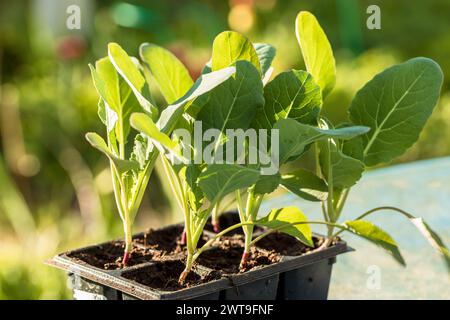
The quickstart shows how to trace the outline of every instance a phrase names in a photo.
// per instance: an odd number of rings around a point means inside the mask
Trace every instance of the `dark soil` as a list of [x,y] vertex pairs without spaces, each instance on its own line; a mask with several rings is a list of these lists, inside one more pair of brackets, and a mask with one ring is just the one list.
[[[222,213],[219,217],[219,230],[221,231],[233,225],[240,223],[240,220],[239,215],[237,211],[229,211]],[[231,236],[237,234],[244,234],[241,226],[227,233],[227,236]],[[205,226],[204,230],[211,231],[209,232],[214,232],[212,223],[211,222],[211,218],[209,218]],[[255,226],[254,229],[254,233],[260,232],[264,229],[258,226]]]
[[[183,225],[175,225],[164,228],[155,230],[151,229],[146,232],[141,236],[134,239],[134,243],[146,249],[161,251],[161,256],[172,256],[186,253],[185,252],[185,245],[181,245],[181,238],[183,231]],[[198,247],[200,247],[209,239],[204,235],[198,242]]]
[[251,255],[246,267],[244,270],[240,270],[239,267],[241,259],[243,253],[244,239],[241,235],[234,235],[234,236],[226,238],[215,244],[215,247],[202,253],[197,260],[198,264],[199,264],[214,270],[220,271],[224,274],[234,274],[251,270],[258,267],[266,266],[279,261],[281,257],[278,253],[261,250],[252,246]]
[[[183,227],[177,225],[161,229],[155,230],[150,229],[142,235],[133,238],[133,245],[134,247],[126,267],[128,267],[152,261],[160,261],[170,259],[183,258],[187,252],[185,246],[180,243]],[[125,267],[122,262],[124,251],[124,241],[112,241],[107,243],[89,248],[79,251],[75,251],[68,254],[70,258],[81,261],[98,268],[106,270],[114,270],[121,269]],[[198,247],[200,247],[209,239],[205,235],[198,241]]]
[[193,271],[191,271],[187,277],[184,285],[180,285],[178,282],[179,277],[185,267],[184,263],[178,260],[169,261],[159,262],[153,265],[147,266],[139,269],[126,272],[122,275],[125,278],[147,286],[151,288],[166,291],[175,291],[204,283],[217,279],[219,277],[213,274],[209,274],[205,276],[201,276]]
[[174,252],[179,244],[183,230],[183,226],[179,225],[170,226],[169,227],[155,230],[154,229],[150,229],[141,236],[134,239],[134,242],[143,246],[150,249],[163,251],[167,253]]
[[298,240],[296,238],[286,234],[278,232],[273,233],[268,235],[256,243],[256,246],[263,249],[275,252],[282,255],[293,256],[298,256],[309,252],[319,247],[323,242],[323,238],[313,237],[314,244],[314,248],[309,247],[304,244]]
[[[89,248],[81,251],[77,251],[69,253],[68,256],[73,259],[81,261],[98,268],[106,270],[114,270],[123,268],[122,260],[124,252],[124,241],[113,241],[108,243]],[[152,253],[148,250],[138,248],[134,248],[127,266],[131,266],[151,261],[152,259],[157,257],[157,253]]]

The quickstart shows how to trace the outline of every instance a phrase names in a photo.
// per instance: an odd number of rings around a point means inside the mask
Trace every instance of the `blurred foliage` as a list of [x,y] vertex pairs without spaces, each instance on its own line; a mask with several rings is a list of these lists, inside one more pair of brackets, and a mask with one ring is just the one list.
[[[210,0],[187,0],[149,1],[29,0],[29,1],[0,1],[0,299],[47,299],[70,298],[63,273],[43,265],[45,260],[60,251],[122,235],[121,225],[114,207],[106,161],[89,147],[82,136],[88,131],[102,131],[97,115],[97,96],[92,85],[87,64],[105,55],[107,42],[119,42],[130,54],[137,55],[139,43],[154,42],[169,48],[186,64],[193,76],[197,77],[210,54],[210,44],[217,33],[229,28],[242,32],[256,42],[267,42],[277,47],[277,56],[274,62],[275,72],[303,67],[293,25],[298,10],[310,10],[317,16],[333,44],[338,65],[337,89],[326,99],[325,114],[337,123],[346,121],[346,110],[356,91],[373,76],[387,66],[417,56],[428,56],[441,64],[445,75],[450,75],[450,22],[448,15],[450,4],[449,0],[409,1],[353,0],[319,1],[243,0],[218,1]],[[446,77],[442,99],[419,141],[400,161],[410,161],[450,154],[450,77]],[[179,218],[170,214],[170,195],[164,195],[165,185],[154,174],[138,220],[137,229],[161,225]],[[81,6],[83,20],[82,30],[69,30],[65,27],[66,7],[74,3]],[[381,7],[382,30],[368,30],[365,25],[367,5],[377,4]]]

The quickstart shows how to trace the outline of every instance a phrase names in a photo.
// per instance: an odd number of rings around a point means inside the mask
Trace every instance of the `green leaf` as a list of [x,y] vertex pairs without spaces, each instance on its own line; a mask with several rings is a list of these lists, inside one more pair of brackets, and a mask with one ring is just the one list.
[[360,136],[344,141],[342,141],[342,152],[346,155],[359,160],[363,161],[364,157],[363,152],[364,154],[364,148],[363,143],[362,136]]
[[198,180],[198,184],[212,204],[214,204],[228,194],[238,189],[247,188],[256,183],[260,176],[260,171],[255,169],[233,164],[213,164],[208,166],[200,175]]
[[200,76],[186,94],[170,106],[176,107],[184,105],[188,102],[193,100],[209,92],[228,80],[236,73],[236,66],[231,66],[226,68],[206,74]]
[[89,66],[94,84],[99,95],[108,105],[113,110],[116,112],[120,112],[120,101],[119,80],[117,72],[114,67],[111,63],[108,58],[102,58],[96,62],[96,69],[90,63]]
[[[207,209],[203,209],[205,210],[200,210],[192,212],[193,219],[192,220],[193,229],[197,230],[198,231],[203,230],[205,226],[208,221],[209,215],[209,210]],[[192,245],[196,247],[197,247],[199,239],[203,234],[203,232],[196,232],[195,235],[192,240]]]
[[279,144],[279,158],[280,164],[297,159],[300,156],[304,153],[308,145],[316,141],[329,138],[337,138],[345,140],[365,133],[370,129],[362,126],[357,126],[326,130],[317,128],[312,126],[300,123],[292,119],[281,119],[276,122],[273,128],[279,130],[279,135],[280,139]]
[[169,106],[162,112],[158,122],[158,126],[163,133],[170,134],[180,119],[184,111],[183,107],[195,99],[204,95],[226,81],[236,72],[236,68],[233,66],[221,70],[202,75],[197,80],[187,93],[173,104]]
[[223,68],[231,66],[240,60],[245,60],[253,64],[261,76],[261,68],[258,56],[255,49],[250,41],[245,37],[237,32],[229,31],[224,31],[215,38],[213,43],[212,60],[212,70],[216,71]]
[[197,120],[202,121],[203,131],[214,127],[224,134],[226,129],[247,129],[255,116],[257,109],[262,107],[264,103],[263,90],[263,86],[258,72],[252,64],[246,61],[238,61],[236,64],[236,73],[234,77],[229,79],[209,92],[208,99],[198,113]]
[[304,222],[308,221],[306,217],[301,210],[293,206],[280,209],[273,209],[266,217],[259,219],[256,223],[263,226],[274,229],[275,228],[282,228],[278,230],[292,236],[296,238],[303,243],[311,247],[315,246],[314,245],[312,239],[312,233],[309,224],[297,224],[293,225],[293,223]]
[[167,103],[171,104],[187,93],[186,92],[193,86],[193,81],[189,73],[189,72],[179,59],[169,51],[157,45],[148,43],[145,43],[140,46],[140,55],[143,61],[146,63],[160,90]]
[[186,181],[189,187],[188,190],[188,198],[191,209],[195,212],[198,212],[204,201],[205,196],[202,190],[198,184],[198,179],[201,173],[201,169],[199,165],[191,164],[186,167],[185,177]]
[[113,150],[115,154],[119,154],[117,147],[117,141],[115,133],[115,127],[118,120],[118,116],[116,112],[110,108],[108,104],[100,97],[98,104],[98,115],[102,122],[107,128],[108,142],[109,147]]
[[450,273],[450,253],[448,249],[443,242],[437,233],[431,229],[427,223],[421,218],[410,218],[410,220],[415,226],[418,229],[431,245],[434,248],[442,255],[445,261],[447,268]]
[[133,150],[130,157],[130,160],[138,163],[141,170],[144,168],[147,163],[148,160],[150,155],[153,150],[153,146],[150,142],[149,144],[148,138],[146,135],[142,134],[137,134],[134,141]]
[[[115,129],[115,136],[120,143],[126,144],[130,126],[129,123],[129,117],[132,112],[142,111],[139,103],[136,97],[132,92],[132,90],[128,84],[118,73],[114,66],[108,58],[104,58],[97,61],[95,70],[90,64],[92,77],[98,93],[103,101],[104,105],[100,102],[99,109],[99,114],[105,124],[106,123],[109,138],[112,138],[111,130]],[[112,144],[114,147],[114,141],[110,141]]]
[[367,126],[373,129],[363,137],[364,153],[364,163],[368,166],[373,166],[384,162],[388,162],[401,155],[416,142],[422,129],[437,103],[443,80],[443,75],[439,65],[429,58],[415,58],[389,68],[377,75],[362,88],[356,95],[349,110],[351,119],[353,123]]
[[363,163],[359,160],[346,155],[337,148],[335,144],[331,143],[322,143],[320,149],[320,161],[322,173],[328,182],[329,180],[329,173],[331,170],[333,185],[334,188],[341,189],[348,188],[354,185],[360,179],[365,168]]
[[149,116],[143,113],[134,113],[131,115],[130,122],[132,127],[140,132],[144,133],[152,139],[159,143],[163,146],[171,150],[176,148],[177,143],[171,140],[169,136],[161,132],[156,125]]
[[260,63],[262,74],[263,75],[265,75],[268,71],[276,54],[276,49],[272,46],[268,44],[264,43],[254,43],[253,45],[255,49]]
[[98,115],[102,123],[107,127],[107,131],[109,132],[113,130],[118,119],[117,117],[117,113],[111,109],[107,103],[101,98],[100,97],[98,104]]
[[136,64],[139,62],[135,62],[128,55],[117,43],[108,43],[108,55],[109,59],[117,71],[128,85],[128,86],[134,94],[137,100],[144,110],[152,114],[157,114],[157,110],[143,94],[143,91],[145,83],[145,79],[141,74]]
[[306,200],[313,201],[326,201],[328,194],[328,189],[327,185],[324,180],[319,177],[314,173],[304,169],[300,169],[288,174],[282,175],[281,184],[282,186],[294,194]]
[[389,234],[372,223],[367,221],[361,220],[356,220],[354,221],[346,221],[344,224],[348,227],[347,231],[349,231],[365,239],[366,239],[389,252],[395,260],[403,266],[407,265],[406,264],[402,256],[396,243]]
[[[130,124],[129,120],[132,113],[135,112],[141,112],[143,108],[137,98],[133,93],[132,89],[127,83],[127,82],[121,79],[119,82],[121,99],[121,107],[120,112],[118,116],[121,122],[121,126],[116,126],[116,136],[119,136],[119,131],[122,127],[124,138],[125,145],[127,143],[127,139],[130,129]],[[152,107],[149,112],[152,116],[157,114],[156,108]]]
[[130,86],[132,86],[140,92],[144,86],[145,82],[144,78],[141,74],[136,65],[124,50],[116,43],[108,43],[108,56],[111,62],[122,77],[127,80]]
[[314,15],[306,11],[302,11],[297,15],[296,22],[296,34],[307,70],[311,74],[322,90],[323,97],[325,98],[335,85],[336,79],[336,72],[335,61],[332,49],[327,37]]
[[276,190],[280,183],[281,179],[281,177],[279,173],[275,173],[277,174],[269,175],[261,175],[259,179],[256,183],[254,188],[254,192],[257,194],[268,194]]
[[291,70],[293,71],[283,72],[278,75],[264,87],[264,93],[265,103],[264,107],[259,109],[254,122],[254,127],[257,128],[271,129],[276,121],[283,119],[290,118],[302,123],[311,124],[315,124],[322,105],[322,96],[320,88],[313,80],[310,74],[304,71]]
[[131,170],[138,170],[139,168],[138,164],[133,161],[123,160],[115,156],[108,147],[106,143],[101,136],[95,133],[86,133],[86,139],[92,146],[100,151],[106,155],[114,164],[120,174],[124,173]]

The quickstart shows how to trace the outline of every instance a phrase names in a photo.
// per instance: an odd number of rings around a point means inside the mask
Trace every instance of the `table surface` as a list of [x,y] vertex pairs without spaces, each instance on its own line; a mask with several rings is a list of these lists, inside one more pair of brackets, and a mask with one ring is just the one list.
[[[328,299],[450,299],[450,277],[443,261],[416,229],[405,217],[390,211],[381,211],[367,218],[388,232],[398,244],[407,264],[406,268],[401,267],[387,254],[381,249],[372,244],[349,233],[344,234],[344,240],[357,251],[344,254],[338,257],[338,261],[334,266]],[[372,208],[386,205],[399,207],[416,216],[420,216],[439,234],[446,245],[450,247],[450,157],[392,166],[366,172],[362,179],[351,191],[340,221],[351,219]],[[308,202],[290,194],[273,198],[264,203],[261,212],[266,212],[270,209],[293,205],[298,206],[311,220],[323,218],[319,203]],[[316,231],[323,233],[323,228],[312,228]]]

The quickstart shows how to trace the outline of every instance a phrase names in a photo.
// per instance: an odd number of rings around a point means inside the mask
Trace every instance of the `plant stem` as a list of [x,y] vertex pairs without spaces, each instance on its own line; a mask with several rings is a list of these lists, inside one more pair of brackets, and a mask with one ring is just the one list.
[[[334,196],[334,192],[333,175],[331,161],[331,139],[327,139],[327,144],[328,170],[327,174],[328,178],[328,191],[326,211],[325,209],[324,214],[326,216],[327,222],[335,223],[337,220],[335,213],[333,200]],[[323,245],[326,247],[331,243],[334,227],[333,225],[327,225],[327,238]]]
[[132,224],[130,220],[125,185],[122,180],[118,178],[120,189],[120,199],[121,207],[123,211],[121,217],[122,215],[122,220],[124,229],[125,239],[125,245],[124,254],[122,262],[125,267],[129,260],[132,247]]
[[191,225],[191,221],[190,210],[187,204],[187,201],[185,201],[184,210],[185,220],[184,237],[185,235],[187,254],[186,263],[184,271],[181,274],[179,278],[179,282],[181,285],[184,284],[185,280],[187,276],[191,270],[193,262],[194,261],[193,256],[195,252],[195,249],[192,242],[193,236]]
[[185,224],[185,229],[184,229],[186,236],[186,242],[188,253],[193,253],[193,248],[192,240],[193,232],[191,222],[191,213],[186,200],[184,206]]
[[[353,220],[360,220],[373,213],[378,211],[387,210],[395,211],[400,213],[407,217],[408,219],[412,219],[415,217],[414,216],[403,210],[399,208],[391,206],[380,206],[382,207],[377,207],[367,211]],[[337,236],[346,230],[341,230],[333,235],[335,237]]]
[[183,230],[181,236],[180,243],[182,246],[186,245],[187,238],[186,233],[186,228],[183,228]]
[[325,201],[321,201],[321,207],[324,219],[324,220],[329,222],[330,220],[328,216],[327,209],[326,210],[326,205]]
[[133,249],[132,242],[132,233],[131,222],[130,224],[128,220],[125,224],[124,222],[125,242],[125,247],[124,254],[122,262],[124,266],[127,266],[128,263],[131,255],[132,247]]
[[187,212],[189,210],[186,206],[186,201],[184,193],[182,184],[178,176],[171,166],[171,165],[162,153],[160,158],[161,160],[162,167],[164,171],[170,186],[175,196],[176,201],[178,205],[183,212],[185,219],[185,226],[182,233],[180,241],[180,245],[186,245],[187,239],[187,227],[190,223],[190,219]]
[[245,269],[251,254],[251,244],[253,236],[254,227],[254,223],[261,204],[263,196],[254,194],[254,189],[252,188],[249,193],[247,201],[246,211],[245,214],[246,218],[245,222],[250,222],[253,224],[243,227],[245,238],[245,242],[244,251],[242,255],[240,266],[241,269]]
[[[248,259],[250,255],[250,248],[251,242],[253,235],[253,225],[249,225],[247,226],[243,226],[244,235],[245,237],[244,250],[242,255],[240,264],[240,268],[245,268],[247,264]],[[254,204],[254,200],[253,189],[250,189],[247,200],[247,203],[246,208],[244,214],[246,223],[247,222],[253,222],[252,219],[252,212]]]
[[356,220],[358,220],[362,219],[368,215],[377,211],[385,210],[389,210],[398,212],[402,214],[408,218],[409,219],[413,219],[414,217],[414,216],[403,210],[399,208],[391,206],[382,206],[370,210],[366,212],[357,218]]
[[319,157],[320,155],[318,142],[315,142],[314,145],[314,150],[315,164],[315,168],[316,174],[318,177],[322,177],[322,174],[320,164],[320,159]]
[[255,244],[259,241],[265,237],[277,231],[279,231],[285,228],[290,227],[296,225],[306,224],[310,224],[325,225],[335,227],[342,229],[342,231],[344,231],[348,228],[345,226],[340,224],[328,222],[320,221],[303,221],[299,222],[296,222],[290,223],[274,228],[259,236],[250,242],[253,246]]
[[[247,201],[246,205],[245,210],[243,213],[244,217],[245,217],[245,221],[250,221],[254,204],[255,200],[254,196],[254,192],[253,188],[250,188],[249,193],[248,191]],[[248,233],[251,232],[251,226],[249,226],[243,228],[244,233]]]
[[336,207],[336,220],[338,219],[343,209],[347,199],[348,195],[350,191],[350,188],[348,188],[343,191],[338,200]]
[[243,226],[251,223],[243,222],[245,223],[234,224],[236,225],[231,226],[224,230],[218,233],[212,238],[205,243],[201,248],[196,250],[195,253],[190,253],[189,248],[186,262],[186,266],[179,278],[179,282],[180,284],[184,284],[186,278],[190,272],[192,268],[193,264],[203,251],[207,249],[209,247],[219,238],[225,234],[233,230]]
[[220,232],[219,221],[220,208],[221,200],[218,200],[212,211],[211,222],[213,227],[213,231],[216,233]]
[[221,207],[222,212],[228,211],[226,210],[229,209],[236,201],[232,196],[229,201],[224,204],[226,205],[221,205],[222,209]]
[[130,211],[130,216],[133,221],[136,215],[140,205],[149,181],[157,159],[159,154],[157,150],[150,155],[149,160],[144,169],[138,176],[138,180],[136,186],[136,191],[134,192],[130,201],[131,206]]
[[181,274],[179,278],[179,284],[184,285],[186,279],[192,268],[193,262],[193,256],[192,254],[188,254],[185,268]]
[[253,228],[250,228],[250,231],[244,232],[245,236],[244,250],[241,258],[240,265],[240,269],[244,269],[247,267],[247,263],[250,257],[251,247],[251,241],[253,237]]
[[184,210],[183,192],[180,180],[176,173],[173,169],[168,161],[163,154],[160,158],[161,159],[162,165],[169,182],[169,184],[175,196],[175,198],[181,210]]
[[118,128],[118,132],[117,139],[119,143],[119,158],[121,159],[125,159],[125,143],[123,120],[121,113],[118,114],[119,118],[117,122]]
[[244,208],[242,200],[240,191],[238,190],[235,191],[236,200],[238,207],[238,212],[240,219],[241,222],[246,220],[245,217]]
[[331,161],[331,155],[330,140],[329,138],[327,142],[328,154],[328,186],[327,207],[327,213],[329,218],[331,222],[335,222],[336,221],[334,212],[333,195],[334,191],[333,178],[332,168]]
[[219,238],[229,232],[240,227],[246,226],[249,225],[253,225],[253,223],[251,222],[240,222],[240,223],[233,225],[218,233],[212,238],[205,243],[202,247],[197,250],[194,256],[193,261],[195,261],[201,253],[209,247]]

